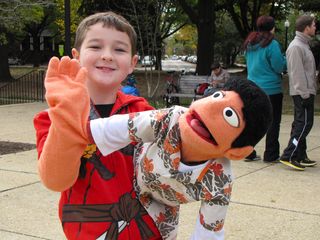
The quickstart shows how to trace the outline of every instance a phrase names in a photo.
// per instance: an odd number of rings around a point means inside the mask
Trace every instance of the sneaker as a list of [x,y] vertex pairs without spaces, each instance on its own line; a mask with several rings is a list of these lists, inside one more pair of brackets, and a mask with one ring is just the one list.
[[306,158],[300,162],[301,165],[305,167],[311,167],[316,165],[318,163],[315,161],[313,161],[308,158]]
[[304,171],[305,167],[300,164],[300,163],[295,160],[290,160],[292,161],[282,159],[281,161],[280,159],[280,163],[281,163],[297,170]]
[[257,161],[261,160],[261,156],[257,155],[253,157],[250,156],[246,157],[244,161],[249,162],[253,161]]

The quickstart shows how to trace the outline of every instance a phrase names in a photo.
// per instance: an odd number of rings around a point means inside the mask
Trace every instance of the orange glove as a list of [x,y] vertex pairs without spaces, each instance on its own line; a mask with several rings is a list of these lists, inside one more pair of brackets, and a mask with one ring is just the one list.
[[49,108],[49,115],[51,122],[51,126],[38,163],[38,168],[41,180],[45,186],[54,191],[63,191],[73,185],[78,176],[80,164],[80,159],[88,143],[87,124],[90,107],[90,100],[86,85],[87,73],[86,69],[81,68],[77,60],[67,57],[63,57],[60,62],[58,58],[54,57],[50,60],[45,80],[46,98]]

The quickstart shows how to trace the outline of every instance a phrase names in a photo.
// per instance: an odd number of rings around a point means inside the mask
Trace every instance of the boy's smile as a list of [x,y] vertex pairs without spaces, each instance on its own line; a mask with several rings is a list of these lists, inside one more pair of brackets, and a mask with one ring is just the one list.
[[101,66],[97,65],[99,66],[96,66],[97,69],[102,71],[106,73],[109,73],[117,69],[115,67]]

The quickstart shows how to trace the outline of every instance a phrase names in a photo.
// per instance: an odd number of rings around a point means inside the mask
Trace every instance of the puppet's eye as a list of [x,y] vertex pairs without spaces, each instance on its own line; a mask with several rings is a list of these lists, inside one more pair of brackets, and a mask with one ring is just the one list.
[[223,116],[226,121],[232,126],[235,127],[239,127],[239,118],[236,112],[231,108],[230,107],[226,107],[223,111]]
[[224,97],[224,93],[222,91],[218,91],[214,93],[213,93],[212,97],[215,99],[222,99]]

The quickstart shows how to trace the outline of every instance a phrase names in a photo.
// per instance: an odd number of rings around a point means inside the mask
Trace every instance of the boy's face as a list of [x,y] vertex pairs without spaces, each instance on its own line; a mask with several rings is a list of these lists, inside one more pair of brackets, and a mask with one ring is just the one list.
[[81,66],[86,68],[88,72],[88,88],[97,91],[103,91],[113,89],[116,91],[119,87],[122,81],[126,78],[128,74],[132,73],[137,62],[137,56],[131,56],[131,45],[129,37],[125,32],[120,32],[114,28],[104,27],[102,23],[97,23],[97,24],[90,26],[87,32],[79,52],[75,49],[72,50],[73,57],[79,60]]
[[[237,158],[236,156],[232,156],[227,153],[231,146],[232,142],[241,134],[245,127],[245,123],[242,111],[243,103],[239,95],[233,91],[219,91],[210,96],[196,101],[190,106],[189,110],[180,117],[179,124],[181,132],[182,144],[182,153],[186,161],[195,159],[204,160],[225,157],[233,159]],[[252,148],[250,147],[248,155]]]

